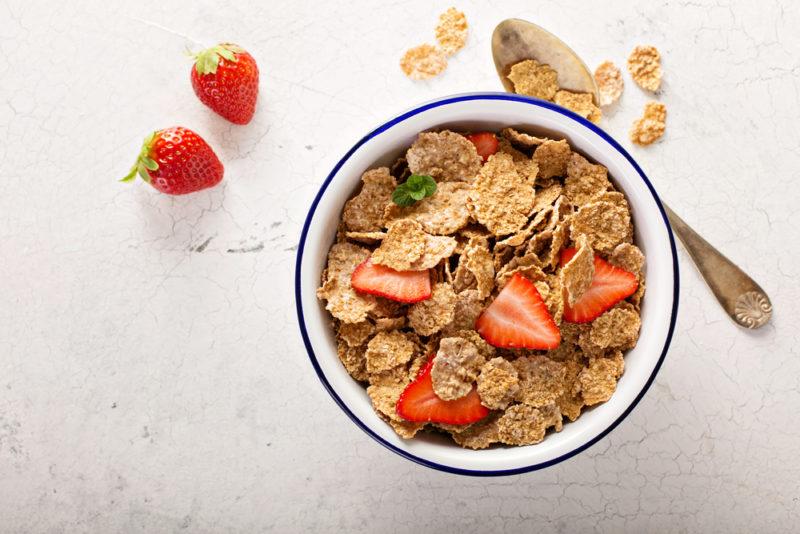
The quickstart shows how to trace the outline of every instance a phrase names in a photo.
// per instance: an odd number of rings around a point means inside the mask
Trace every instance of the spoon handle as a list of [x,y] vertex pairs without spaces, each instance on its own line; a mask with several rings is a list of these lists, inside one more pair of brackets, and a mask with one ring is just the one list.
[[738,325],[751,329],[760,328],[770,320],[772,313],[771,301],[762,288],[751,278],[698,234],[665,204],[664,205],[670,223],[689,253],[698,269],[722,307]]

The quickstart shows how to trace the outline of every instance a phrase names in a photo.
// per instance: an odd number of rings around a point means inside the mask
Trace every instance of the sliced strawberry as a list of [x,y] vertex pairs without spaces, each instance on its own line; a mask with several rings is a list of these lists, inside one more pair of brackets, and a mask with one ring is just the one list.
[[560,332],[534,284],[529,280],[517,272],[504,287],[492,303],[484,310],[475,323],[475,329],[488,343],[496,347],[509,348],[552,349],[558,347],[561,339]]
[[407,386],[400,396],[396,405],[396,411],[399,416],[408,421],[417,422],[432,422],[459,425],[473,423],[489,415],[489,410],[481,404],[480,398],[475,387],[465,396],[456,400],[448,401],[443,400],[436,395],[433,389],[431,374],[434,358],[432,355],[427,364],[422,368],[414,381]]
[[431,288],[429,271],[397,271],[381,265],[373,264],[368,257],[364,262],[357,266],[351,277],[351,286],[358,291],[369,294],[383,297],[400,302],[413,303],[428,299],[431,295]]
[[478,153],[482,158],[485,163],[490,156],[497,152],[499,144],[497,137],[492,132],[480,132],[477,133],[466,135],[466,138],[474,144]]
[[[572,307],[565,298],[563,319],[569,322],[578,323],[591,322],[616,304],[636,292],[638,285],[635,275],[612,265],[595,254],[594,263],[595,274],[591,285]],[[561,259],[561,265],[565,264],[576,254],[576,248],[562,250]]]

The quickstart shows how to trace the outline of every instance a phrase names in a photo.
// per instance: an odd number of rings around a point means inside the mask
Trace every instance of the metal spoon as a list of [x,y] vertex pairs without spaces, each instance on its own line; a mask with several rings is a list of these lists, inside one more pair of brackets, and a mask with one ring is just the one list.
[[[535,59],[541,63],[550,65],[558,74],[559,86],[570,91],[592,93],[596,104],[598,100],[598,93],[593,74],[576,53],[558,38],[537,25],[518,19],[507,19],[498,24],[492,36],[492,54],[498,75],[506,90],[514,93],[514,85],[507,77],[512,65],[526,59]],[[683,243],[704,279],[723,308],[738,325],[751,329],[759,328],[771,320],[772,306],[769,297],[757,283],[692,229],[662,201],[673,230]]]

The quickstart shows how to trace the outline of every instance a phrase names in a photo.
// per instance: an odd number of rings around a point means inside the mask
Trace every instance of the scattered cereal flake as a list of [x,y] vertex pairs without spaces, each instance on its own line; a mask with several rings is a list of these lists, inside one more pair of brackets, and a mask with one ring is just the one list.
[[662,72],[660,61],[660,54],[656,48],[652,46],[645,46],[641,45],[634,48],[629,57],[627,63],[628,69],[632,77],[637,84],[644,89],[654,92],[658,90],[661,84]]
[[377,232],[351,232],[349,231],[345,233],[345,237],[348,239],[370,245],[378,243],[386,237],[386,233],[381,231]]
[[573,306],[576,302],[591,285],[594,275],[594,253],[585,235],[580,235],[576,241],[577,253],[562,268],[560,272],[561,282],[562,286],[566,292],[569,305]]
[[513,144],[521,147],[525,149],[533,149],[551,139],[541,138],[507,127],[500,131],[500,137],[506,139]]
[[583,367],[581,363],[575,359],[565,360],[565,371],[564,392],[556,401],[560,409],[561,413],[571,421],[575,421],[579,416],[584,405],[584,401],[580,391],[581,387],[579,377]]
[[368,375],[366,369],[366,360],[363,346],[351,346],[340,341],[338,344],[337,351],[339,358],[347,371],[355,380],[362,381],[368,381]]
[[396,330],[403,328],[406,324],[406,317],[394,317],[392,318],[379,318],[375,320],[375,330],[379,332],[384,331]]
[[403,421],[396,412],[396,405],[399,398],[404,389],[407,384],[401,383],[373,385],[367,386],[367,393],[371,400],[375,411],[393,421]]
[[439,132],[424,132],[419,135],[406,154],[409,168],[415,174],[430,175],[438,182],[460,181],[465,182],[472,182],[475,178],[482,165],[482,158],[478,154],[474,144],[468,140],[463,135],[447,130]]
[[599,123],[602,117],[602,112],[594,103],[592,93],[576,93],[564,90],[559,90],[556,94],[553,100],[557,104],[570,110],[594,123]]
[[628,243],[621,243],[613,250],[609,258],[609,262],[614,265],[637,276],[637,279],[641,280],[645,259],[644,255],[639,248],[632,244]]
[[591,344],[602,349],[613,348],[626,350],[634,347],[638,339],[641,322],[639,315],[635,310],[620,308],[614,308],[605,312],[591,323],[592,327],[589,334],[589,340]]
[[469,199],[473,207],[476,219],[485,226],[496,236],[506,235],[517,231],[523,227],[527,221],[527,215],[531,210],[534,200],[534,189],[532,185],[518,174],[512,158],[506,154],[498,153],[491,156],[481,169],[469,195]]
[[346,202],[342,218],[348,230],[356,232],[378,232],[382,230],[383,224],[384,209],[391,200],[391,195],[397,185],[395,180],[389,173],[389,169],[384,167],[367,171],[362,176],[363,186],[358,195]]
[[518,374],[514,366],[505,358],[495,357],[484,364],[477,379],[477,391],[483,405],[490,409],[504,410],[519,391],[519,381]]
[[622,93],[624,88],[624,83],[620,69],[610,61],[605,61],[598,66],[594,73],[594,78],[598,88],[599,96],[599,104],[602,106],[609,106],[618,100]]
[[451,434],[454,441],[461,446],[464,447],[477,450],[484,449],[499,441],[498,426],[497,422],[499,416],[496,414],[491,414],[478,422],[469,426],[463,430],[459,431],[453,431]]
[[500,442],[510,445],[529,445],[541,442],[544,438],[549,418],[545,418],[537,408],[524,404],[517,404],[509,407],[498,420],[498,437]]
[[378,248],[372,253],[371,261],[376,264],[382,265],[398,271],[407,271],[415,261],[421,258],[425,250],[426,242],[426,234],[419,222],[409,219],[403,219],[391,224],[386,237]]
[[567,165],[570,160],[572,152],[569,144],[564,140],[555,141],[551,140],[545,140],[535,151],[533,155],[533,161],[537,163],[539,170],[539,176],[544,179],[556,176],[565,176],[567,169]]
[[393,203],[389,204],[386,208],[385,214],[387,223],[396,220],[407,218],[420,222],[427,233],[438,235],[450,235],[467,225],[470,215],[467,206],[467,202],[470,186],[462,182],[449,182],[438,184],[436,193],[408,207],[401,207]]
[[387,332],[383,331],[376,334],[367,344],[366,357],[367,369],[370,374],[387,371],[408,362],[414,354],[416,350],[416,346],[412,339],[406,334],[398,331],[391,331]]
[[546,100],[552,100],[558,90],[558,73],[547,64],[541,64],[535,60],[529,59],[517,63],[512,66],[508,75],[508,79],[514,84],[514,88],[516,93]]
[[468,394],[472,389],[475,381],[485,360],[475,345],[462,338],[455,337],[453,338],[443,338],[440,342],[439,349],[434,359],[431,374],[434,393],[443,400],[455,400]]
[[579,373],[579,380],[582,396],[585,404],[589,406],[604,402],[611,398],[616,388],[617,379],[622,375],[624,368],[624,362],[621,351],[617,351],[612,358],[592,358],[588,367],[586,367]]
[[408,316],[409,324],[419,335],[428,336],[437,332],[452,321],[456,302],[456,295],[450,285],[445,283],[440,283],[433,286],[431,297],[409,307]]
[[534,356],[522,356],[513,362],[514,366],[519,374],[520,388],[516,396],[517,401],[536,407],[543,406],[555,401],[563,392],[563,384],[565,373],[564,363],[552,361],[545,356],[536,355]]
[[465,268],[475,277],[477,284],[477,288],[480,298],[483,299],[489,296],[494,288],[494,278],[495,274],[493,262],[493,257],[484,238],[472,238],[466,248],[462,260],[465,264]]
[[425,233],[425,244],[424,251],[421,257],[412,263],[410,267],[411,270],[423,270],[432,268],[439,264],[442,260],[450,257],[454,252],[457,242],[454,238],[445,236],[433,236]]
[[433,45],[427,44],[422,44],[406,51],[400,61],[400,66],[406,76],[414,80],[422,80],[431,78],[436,76],[443,72],[447,66],[447,57],[443,51]]
[[375,297],[359,294],[350,286],[350,279],[355,268],[370,255],[370,251],[349,243],[337,243],[332,246],[328,254],[328,261],[325,275],[322,285],[317,291],[317,297],[327,301],[326,308],[335,318],[345,323],[357,323],[363,321],[367,315],[376,305]]
[[544,188],[538,189],[537,188],[534,205],[531,211],[538,212],[552,205],[562,194],[562,186],[557,182]]
[[375,331],[374,325],[368,321],[363,321],[356,323],[344,323],[339,326],[338,335],[349,347],[358,347],[364,344],[367,340]]
[[474,329],[475,322],[482,311],[484,306],[483,301],[477,289],[469,289],[457,293],[453,320],[445,329],[448,334],[459,330],[470,330]]
[[661,138],[665,131],[666,111],[666,107],[663,103],[657,102],[648,102],[645,107],[643,116],[634,122],[630,131],[630,138],[632,142],[641,145],[649,145]]
[[579,207],[592,201],[607,191],[611,185],[607,177],[608,171],[604,166],[591,163],[579,153],[573,153],[567,166],[567,176],[564,187],[564,196],[574,205]]
[[617,245],[630,239],[631,227],[630,216],[625,210],[616,205],[606,202],[592,202],[581,207],[572,218],[571,223],[572,237],[574,241],[582,234],[586,235],[592,248],[596,251],[609,255]]
[[466,18],[463,12],[452,7],[439,16],[439,22],[435,29],[435,35],[440,47],[448,56],[452,55],[459,50],[464,47],[468,33],[468,26]]

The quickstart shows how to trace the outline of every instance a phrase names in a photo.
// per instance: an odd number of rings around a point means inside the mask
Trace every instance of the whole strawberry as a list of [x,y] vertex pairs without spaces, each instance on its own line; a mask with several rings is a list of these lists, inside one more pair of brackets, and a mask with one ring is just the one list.
[[254,58],[242,48],[233,44],[223,43],[193,55],[196,59],[191,71],[191,80],[194,91],[200,100],[218,114],[236,124],[248,124],[253,117],[258,93],[259,72]]
[[139,155],[129,174],[120,181],[126,182],[134,180],[137,174],[145,181],[161,192],[173,195],[187,194],[214,186],[223,179],[224,167],[210,146],[197,134],[189,129],[177,126],[156,131],[146,137]]

